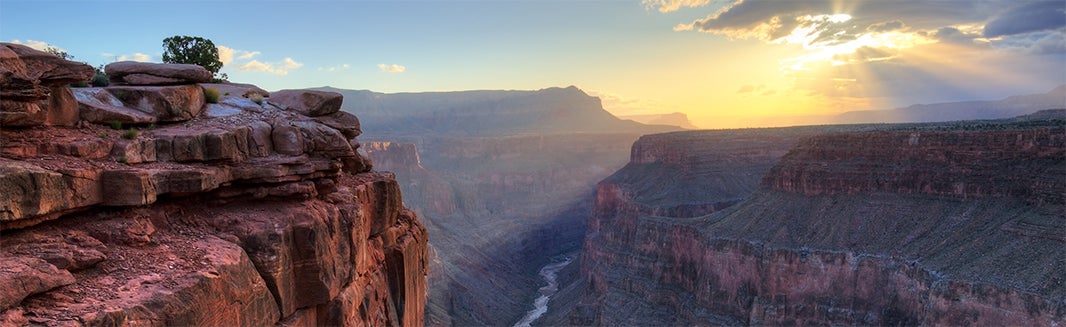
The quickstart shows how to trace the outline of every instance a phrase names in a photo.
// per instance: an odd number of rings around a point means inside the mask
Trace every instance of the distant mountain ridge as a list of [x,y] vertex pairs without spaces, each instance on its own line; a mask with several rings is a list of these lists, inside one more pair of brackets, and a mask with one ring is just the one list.
[[489,136],[518,134],[627,132],[650,133],[678,130],[677,126],[647,125],[617,118],[604,110],[599,98],[593,97],[574,86],[563,88],[554,87],[533,91],[510,91],[496,90],[386,94],[364,90],[351,90],[323,87],[313,89],[344,94],[342,110],[358,115],[368,134],[375,135],[411,135],[424,134],[466,136]]
[[1047,109],[1061,109],[1066,108],[1066,85],[1061,85],[1046,93],[1011,96],[1001,100],[983,101],[970,101],[912,105],[908,107],[885,110],[852,111],[843,113],[832,118],[831,124],[874,123],[928,122],[985,119],[999,119],[1024,115]]
[[679,112],[673,112],[675,113],[659,114],[627,115],[619,116],[620,119],[628,119],[645,124],[658,125],[663,125],[676,126],[685,129],[699,129],[699,127],[693,125],[686,114]]

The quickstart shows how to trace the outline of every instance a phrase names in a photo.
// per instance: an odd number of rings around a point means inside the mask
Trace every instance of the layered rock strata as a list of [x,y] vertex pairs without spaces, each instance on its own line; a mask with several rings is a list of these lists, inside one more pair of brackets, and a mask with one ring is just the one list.
[[[769,169],[756,192],[733,205],[708,210],[716,204],[737,201],[727,193],[700,190],[708,185],[675,179],[675,185],[649,182],[643,173],[685,161],[698,138],[655,146],[650,137],[635,144],[632,163],[601,184],[585,244],[581,272],[587,283],[580,305],[570,314],[572,324],[639,325],[787,325],[798,324],[920,325],[1054,325],[1064,323],[1066,291],[1063,201],[1066,188],[1066,120],[1053,118],[879,127],[885,130],[835,133],[806,138]],[[741,160],[768,137],[740,141],[743,131],[721,131],[736,134],[736,143],[707,138],[700,147],[719,148],[732,155],[710,156],[687,165],[687,171],[706,171],[724,184],[747,165]],[[691,200],[687,206],[703,203],[703,210],[679,210],[675,195]]]
[[[333,108],[311,107],[309,112],[288,110],[289,106],[241,97],[262,90],[251,86],[232,86],[250,91],[221,97],[219,103],[204,104],[204,89],[214,85],[187,84],[160,86],[128,85],[77,90],[90,98],[80,102],[82,119],[66,128],[48,127],[47,122],[16,128],[6,125],[0,131],[0,321],[0,325],[161,325],[306,326],[319,325],[422,326],[426,294],[427,233],[413,212],[403,207],[400,191],[393,174],[371,171],[370,160],[357,152],[358,119]],[[109,119],[134,114],[144,120]],[[113,95],[118,101],[95,101]],[[4,112],[15,112],[5,101]]]
[[[430,296],[427,308],[427,325],[511,325],[519,321],[535,300],[543,283],[538,271],[552,256],[576,252],[580,248],[591,203],[594,183],[623,165],[636,134],[606,134],[576,133],[567,134],[484,137],[420,137],[419,144],[400,142],[368,142],[363,145],[379,169],[396,172],[407,204],[419,212],[431,234],[432,258],[429,278]],[[571,275],[563,275],[559,281],[561,285],[573,280]]]

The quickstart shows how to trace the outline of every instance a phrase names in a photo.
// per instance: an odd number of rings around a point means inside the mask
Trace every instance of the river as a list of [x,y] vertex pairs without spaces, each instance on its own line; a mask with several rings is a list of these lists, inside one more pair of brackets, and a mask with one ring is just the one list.
[[571,263],[575,257],[567,256],[565,260],[552,262],[546,265],[540,270],[539,275],[543,277],[547,284],[539,289],[540,296],[535,299],[533,305],[533,309],[529,310],[524,318],[514,325],[514,327],[530,327],[533,322],[540,318],[543,314],[547,312],[547,306],[550,299],[558,290],[557,272]]

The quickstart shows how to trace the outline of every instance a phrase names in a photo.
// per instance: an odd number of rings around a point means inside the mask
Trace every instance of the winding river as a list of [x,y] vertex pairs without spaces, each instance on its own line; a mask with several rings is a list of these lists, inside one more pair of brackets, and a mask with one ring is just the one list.
[[533,309],[529,310],[524,318],[514,325],[514,327],[530,327],[532,323],[541,317],[547,310],[547,305],[551,297],[558,291],[557,272],[571,263],[575,259],[571,256],[567,256],[564,261],[553,262],[546,265],[540,270],[539,275],[543,277],[547,284],[539,289],[540,296],[536,298],[533,304]]

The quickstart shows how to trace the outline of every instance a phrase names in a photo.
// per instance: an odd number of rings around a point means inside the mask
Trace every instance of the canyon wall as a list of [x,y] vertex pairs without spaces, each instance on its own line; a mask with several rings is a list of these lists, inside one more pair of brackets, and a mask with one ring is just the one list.
[[374,171],[358,150],[359,120],[340,111],[341,95],[321,92],[281,91],[257,102],[245,96],[262,91],[252,85],[200,84],[211,74],[195,65],[119,63],[107,67],[113,87],[69,89],[66,84],[91,78],[92,68],[18,45],[0,44],[0,68],[3,72],[0,143],[0,325],[70,325],[385,326],[423,326],[427,284],[427,232],[413,212],[403,207],[399,186],[392,174]]
[[429,279],[430,297],[427,309],[427,322],[431,325],[506,325],[516,323],[529,308],[542,282],[536,272],[555,255],[576,252],[580,247],[592,201],[592,185],[623,164],[630,145],[638,134],[566,134],[525,136],[422,138],[420,144],[396,142],[365,142],[364,146],[377,169],[395,172],[403,190],[406,204],[421,214],[432,237],[430,241],[433,253]]
[[1053,325],[1064,323],[1066,291],[1066,245],[1064,208],[1066,161],[1066,117],[1061,110],[1039,118],[912,125],[850,126],[793,139],[796,129],[685,132],[646,136],[635,144],[630,164],[600,184],[582,255],[581,275],[586,283],[581,299],[570,315],[569,323],[583,325],[770,325],[813,324],[908,325]]

